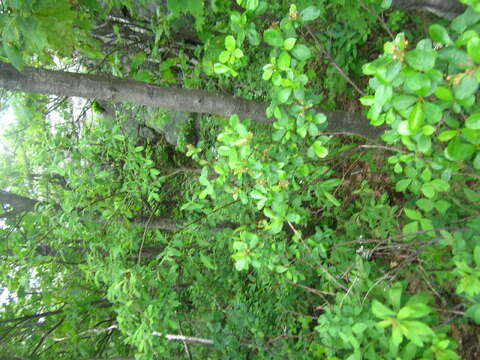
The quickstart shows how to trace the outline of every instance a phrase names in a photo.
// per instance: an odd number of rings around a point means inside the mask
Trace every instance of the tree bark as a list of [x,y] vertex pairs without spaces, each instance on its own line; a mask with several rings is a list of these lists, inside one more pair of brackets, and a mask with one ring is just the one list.
[[430,12],[440,17],[451,19],[462,14],[466,9],[466,5],[463,4],[456,0],[393,0],[392,7],[402,10],[407,11],[416,9]]
[[[271,122],[275,120],[266,116],[266,104],[247,100],[227,95],[200,90],[177,88],[168,88],[131,80],[94,75],[55,71],[26,67],[21,73],[8,63],[0,63],[0,87],[8,90],[48,94],[63,96],[74,96],[115,102],[120,103],[125,102],[152,107],[160,107],[170,110],[197,113],[204,113],[226,117],[236,114],[243,119],[248,118],[258,122]],[[357,135],[369,139],[376,139],[384,132],[382,128],[372,126],[362,115],[339,111],[330,111],[318,110],[326,115],[328,119],[327,132]]]

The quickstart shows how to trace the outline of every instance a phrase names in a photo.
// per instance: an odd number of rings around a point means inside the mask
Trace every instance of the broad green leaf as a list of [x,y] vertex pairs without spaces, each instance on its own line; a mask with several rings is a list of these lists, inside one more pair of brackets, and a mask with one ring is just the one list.
[[248,258],[239,258],[235,263],[235,268],[238,270],[236,271],[248,270],[249,266],[249,262]]
[[325,114],[321,113],[317,113],[316,115],[315,113],[314,120],[315,124],[320,125],[326,122],[327,118]]
[[421,213],[415,210],[406,208],[404,210],[407,217],[413,220],[420,220],[422,217]]
[[402,192],[406,190],[411,183],[413,181],[410,179],[403,179],[399,181],[396,184],[395,190],[398,192]]
[[438,140],[442,142],[444,142],[448,141],[458,135],[458,131],[456,130],[448,130],[444,131],[438,135]]
[[465,122],[465,126],[470,129],[479,130],[480,130],[480,112],[478,112],[471,115],[467,118]]
[[476,264],[477,268],[480,268],[480,245],[477,245],[474,250],[474,256],[473,256],[475,264]]
[[217,74],[223,74],[228,72],[232,69],[228,66],[220,63],[215,63],[214,66],[214,72]]
[[435,91],[435,95],[440,99],[446,101],[452,101],[453,99],[453,95],[452,91],[448,88],[446,87],[441,86],[437,87]]
[[387,319],[393,317],[395,317],[396,313],[392,310],[377,300],[375,298],[372,302],[372,313],[377,317],[383,319]]
[[296,44],[292,51],[293,56],[302,61],[308,60],[311,56],[311,52],[309,48],[305,45],[301,44]]
[[397,317],[399,320],[408,319],[412,319],[419,318],[423,317],[427,315],[431,312],[431,308],[428,305],[424,304],[419,303],[410,305],[404,307],[398,312]]
[[277,64],[280,70],[284,71],[289,69],[290,68],[291,58],[287,51],[282,51],[278,59]]
[[410,129],[408,121],[403,121],[399,123],[397,130],[400,135],[407,136],[412,135],[412,130]]
[[[411,341],[420,346],[424,345],[423,344],[419,337],[421,337],[433,335],[433,332],[429,326],[424,323],[419,321],[403,320],[402,325],[408,328],[409,332],[409,336],[405,336],[411,340]],[[418,340],[418,342],[414,341]]]
[[286,103],[289,99],[292,92],[292,89],[290,88],[280,88],[277,93],[277,97],[279,102],[282,103]]
[[416,70],[421,71],[428,71],[434,67],[436,58],[436,54],[434,50],[428,50],[416,49],[406,53],[406,61],[410,66]]
[[474,37],[468,41],[467,48],[467,52],[469,55],[477,64],[480,63],[480,38],[476,37]]
[[447,210],[451,207],[451,204],[448,202],[444,200],[439,200],[435,202],[435,206],[436,210],[440,212],[443,216],[445,214]]
[[443,192],[448,191],[450,188],[450,184],[447,182],[441,179],[435,179],[428,183],[432,186],[434,187],[436,191]]
[[447,31],[444,26],[437,24],[433,24],[435,25],[430,26],[429,30],[430,36],[431,37],[433,41],[444,44],[445,45],[449,45],[453,44],[453,42],[450,37]]
[[431,143],[431,138],[422,134],[421,134],[419,138],[417,140],[417,148],[420,152],[425,153],[426,153],[431,150],[432,141]]
[[457,136],[450,141],[447,147],[444,152],[447,158],[454,161],[460,161],[464,160],[472,155],[476,151],[475,146],[471,144],[465,143],[461,140],[459,136]]
[[423,110],[422,103],[417,103],[412,110],[409,116],[408,123],[409,127],[412,132],[415,132],[421,128],[424,123],[424,114]]
[[418,232],[418,227],[419,223],[416,221],[414,221],[409,223],[405,225],[404,225],[403,229],[403,233],[406,234],[414,233]]
[[393,305],[394,309],[394,310],[398,310],[400,308],[403,289],[402,283],[398,282],[394,284],[393,284],[389,290],[388,291],[388,296],[389,302]]
[[423,102],[423,110],[425,115],[425,120],[430,124],[436,124],[442,120],[443,115],[443,111],[441,107],[434,103],[430,102]]
[[289,50],[293,49],[293,48],[295,45],[297,39],[295,38],[287,38],[284,42],[283,47],[284,45],[284,49]]
[[[324,194],[327,199],[334,205],[338,207],[338,206],[342,205],[341,204],[330,192],[324,191]],[[322,157],[323,156],[318,155],[318,153],[316,154],[320,157]],[[328,150],[327,153],[328,155]]]
[[434,204],[431,200],[422,198],[416,201],[416,205],[421,209],[426,212],[428,212],[432,210],[434,206]]
[[317,7],[312,5],[313,6],[310,6],[301,11],[300,15],[300,19],[305,22],[314,20],[319,17],[321,12],[320,11]]
[[480,325],[480,302],[469,307],[465,313],[465,316],[473,320],[475,323]]
[[328,154],[328,149],[324,147],[321,141],[315,141],[312,146],[314,150],[316,155],[321,158],[323,158],[327,156]]
[[233,56],[238,59],[242,58],[244,55],[243,51],[241,49],[237,48],[233,51]]
[[473,166],[475,169],[480,170],[480,153],[478,153],[475,157],[474,161],[473,162]]
[[260,43],[261,42],[260,35],[256,30],[254,24],[251,24],[252,26],[248,28],[247,33],[247,38],[249,42],[252,46],[258,46]]
[[236,47],[236,41],[234,37],[230,35],[227,35],[225,39],[225,48],[230,51],[233,51]]
[[463,77],[458,85],[454,85],[453,88],[454,95],[456,99],[464,99],[470,96],[475,94],[478,88],[479,84],[479,83],[475,76],[471,75],[465,75],[467,76],[463,76]]
[[264,33],[264,39],[266,43],[272,46],[276,47],[280,47],[284,44],[283,43],[284,40],[280,31],[276,29],[267,29]]
[[392,332],[391,339],[396,348],[397,347],[401,344],[402,340],[403,342],[403,337],[401,329],[397,326],[392,329]]
[[429,136],[433,134],[435,132],[436,128],[430,125],[426,125],[422,127],[422,132],[425,136]]
[[3,47],[6,55],[11,63],[17,70],[22,71],[24,67],[24,63],[22,55],[20,51],[13,45],[9,45],[6,43],[4,43]]

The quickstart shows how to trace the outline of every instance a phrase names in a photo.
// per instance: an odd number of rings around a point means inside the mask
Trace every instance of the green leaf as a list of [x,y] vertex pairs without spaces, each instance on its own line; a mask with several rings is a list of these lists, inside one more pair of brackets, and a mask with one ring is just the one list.
[[320,11],[317,7],[312,5],[304,9],[300,14],[300,19],[305,22],[314,20],[319,17],[321,12]]
[[417,141],[417,148],[420,152],[425,153],[426,153],[431,149],[432,141],[431,143],[431,138],[422,134],[421,134]]
[[474,251],[474,257],[473,255],[474,261],[475,263],[478,268],[480,268],[480,245],[476,245]]
[[290,88],[280,88],[277,93],[277,98],[280,103],[286,103],[289,99],[290,96],[292,92],[292,89]]
[[247,38],[249,42],[252,46],[257,46],[259,45],[261,40],[260,37],[259,33],[257,32],[253,23],[252,22],[252,26],[248,28],[247,33]]
[[457,136],[458,132],[457,130],[447,130],[445,131],[444,131],[438,135],[438,140],[442,142],[444,142],[448,141],[454,137]]
[[436,54],[434,50],[416,49],[406,53],[406,61],[410,66],[416,70],[426,72],[434,67],[436,58]]
[[297,39],[295,38],[287,38],[284,42],[283,47],[284,45],[284,49],[289,50],[293,49],[293,48],[295,45]]
[[[341,204],[330,192],[324,191],[324,194],[327,199],[335,206],[337,207],[341,205]],[[318,153],[317,155],[319,156]]]
[[419,346],[423,346],[422,337],[429,336],[433,335],[433,331],[429,326],[424,323],[419,321],[403,320],[402,325],[408,328],[408,334],[410,335],[404,334],[404,335],[415,344]]
[[289,69],[290,68],[291,58],[287,51],[282,51],[278,59],[277,64],[280,70],[285,71]]
[[389,301],[393,306],[395,310],[398,310],[400,307],[402,295],[403,287],[401,283],[398,282],[393,285],[392,285],[388,291],[388,299]]
[[4,43],[3,47],[6,55],[11,63],[17,70],[22,71],[24,67],[24,64],[22,55],[16,46],[12,46],[7,44],[8,43]]
[[445,215],[446,211],[450,208],[451,204],[448,202],[444,200],[439,200],[435,202],[435,207],[440,214]]
[[467,118],[465,122],[465,126],[470,129],[479,130],[480,130],[480,112],[478,112],[471,115]]
[[235,263],[235,267],[237,271],[248,270],[249,266],[249,259],[247,258],[239,258]]
[[447,147],[444,152],[446,157],[451,160],[456,161],[461,161],[471,156],[476,150],[474,145],[462,142],[459,136],[457,136],[450,141]]
[[426,212],[428,212],[432,210],[434,206],[434,204],[431,200],[422,198],[416,201],[416,205],[421,209]]
[[433,134],[435,132],[436,128],[430,125],[426,125],[422,127],[422,132],[425,136],[429,136]]
[[433,24],[435,25],[430,26],[429,30],[430,36],[431,37],[433,41],[444,44],[445,45],[449,45],[453,44],[453,42],[450,37],[447,31],[444,26],[437,24]]
[[446,101],[453,101],[453,95],[452,91],[448,88],[446,87],[440,86],[438,87],[437,87],[435,91],[435,95],[440,99]]
[[230,35],[227,35],[225,39],[225,48],[230,51],[231,51],[235,50],[236,46],[236,41],[234,37]]
[[321,113],[317,113],[316,115],[315,113],[314,120],[315,124],[320,125],[326,122],[327,118],[325,114]]
[[478,153],[475,158],[473,162],[473,167],[478,170],[480,170],[480,153]]
[[479,83],[475,76],[473,75],[467,75],[462,77],[462,79],[458,85],[454,85],[453,87],[453,91],[456,99],[464,99],[470,96],[475,94],[478,88]]
[[430,124],[435,124],[441,121],[441,120],[443,116],[443,108],[438,105],[434,103],[430,102],[423,102],[423,108],[424,114],[426,114],[427,115],[425,120]]
[[418,304],[414,304],[403,307],[398,313],[397,315],[397,319],[401,320],[409,318],[412,319],[416,318],[420,318],[426,316],[431,312],[431,308],[427,305],[426,304],[416,303]]
[[434,187],[436,191],[443,192],[450,190],[450,184],[445,181],[441,179],[434,179],[428,184]]
[[211,270],[216,270],[217,268],[210,260],[210,258],[201,253],[200,254],[200,259],[203,265],[207,268]]
[[403,121],[399,123],[398,126],[397,130],[400,135],[407,136],[412,135],[412,132],[409,126],[409,125],[408,121]]
[[372,313],[377,317],[383,319],[387,319],[393,317],[395,317],[396,313],[392,310],[377,300],[375,298],[372,302]]
[[283,43],[284,40],[280,31],[275,29],[269,28],[271,29],[267,29],[264,33],[264,39],[266,43],[272,46],[276,47],[280,47],[284,44]]
[[421,213],[415,210],[406,208],[404,210],[407,217],[413,220],[418,220],[422,219],[422,217]]
[[327,156],[328,154],[328,149],[323,146],[321,141],[315,141],[312,146],[314,150],[316,155],[321,158],[323,158]]
[[467,48],[467,52],[469,55],[477,64],[480,63],[480,38],[476,37],[474,37],[468,41]]
[[412,110],[409,116],[408,123],[409,127],[412,132],[415,132],[421,128],[424,123],[424,114],[423,110],[422,103],[417,103]]
[[220,63],[215,63],[214,66],[214,72],[217,74],[223,74],[228,72],[232,69],[228,66]]
[[409,223],[405,225],[404,225],[403,229],[403,233],[406,234],[414,233],[418,232],[418,222],[416,221],[414,221]]
[[395,190],[398,192],[402,192],[406,190],[411,183],[413,181],[410,179],[403,179],[399,181],[396,184]]
[[399,348],[398,347],[401,343],[403,341],[403,337],[401,329],[397,326],[392,329],[392,332],[391,339],[395,347]]
[[298,60],[303,61],[308,60],[311,56],[311,52],[309,48],[305,45],[301,44],[296,44],[292,51],[293,56],[297,58]]
[[465,313],[465,316],[473,320],[476,324],[480,324],[480,304],[474,304],[473,306],[469,307]]

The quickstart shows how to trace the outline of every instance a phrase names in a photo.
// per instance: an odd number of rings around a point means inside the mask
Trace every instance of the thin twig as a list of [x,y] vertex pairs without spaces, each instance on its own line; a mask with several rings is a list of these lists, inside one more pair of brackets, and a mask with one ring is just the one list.
[[146,234],[149,228],[149,226],[154,214],[158,208],[160,204],[160,202],[159,201],[151,213],[149,217],[145,226],[142,238],[142,240],[138,255],[137,264],[138,265],[140,264],[142,251],[143,251],[144,241],[145,243]]
[[383,19],[383,18],[373,11],[367,6],[365,4],[363,1],[364,0],[359,0],[359,5],[372,15],[378,19],[381,25],[385,30],[393,41],[395,38],[395,37],[392,32],[387,25]]
[[[318,265],[321,269],[336,285],[342,289],[342,290],[347,291],[348,289],[337,280],[319,261]],[[298,235],[303,245],[308,249],[307,245],[304,242],[303,238],[300,233],[296,230],[290,221],[287,221],[288,224],[297,236]]]
[[407,151],[391,147],[380,145],[361,145],[358,147],[363,148],[370,148],[381,149],[389,151],[403,153],[407,153]]
[[[192,360],[192,356],[188,346],[188,344],[184,339],[183,341],[185,352],[189,360]],[[183,335],[183,330],[181,325],[181,321],[179,321],[179,325],[180,335],[184,336]],[[176,314],[177,316],[177,313]]]
[[365,96],[365,92],[360,89],[349,76],[345,72],[335,61],[333,57],[321,44],[317,38],[307,25],[306,29],[312,37],[317,45],[318,50],[324,55],[328,58],[331,63],[340,74],[360,95]]

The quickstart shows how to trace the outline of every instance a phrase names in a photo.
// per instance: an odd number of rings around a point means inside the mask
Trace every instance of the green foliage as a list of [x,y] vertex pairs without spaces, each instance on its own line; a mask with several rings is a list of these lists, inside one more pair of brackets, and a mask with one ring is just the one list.
[[[204,89],[266,102],[266,114],[275,121],[262,125],[234,114],[226,118],[204,115],[183,126],[176,149],[157,130],[173,119],[166,110],[94,101],[89,116],[83,117],[70,110],[75,106],[43,95],[15,95],[9,99],[17,120],[6,134],[9,155],[1,158],[0,286],[15,295],[3,305],[2,318],[14,320],[0,324],[0,356],[47,359],[134,357],[138,359],[190,358],[221,359],[458,359],[469,350],[453,329],[480,324],[480,195],[478,191],[480,164],[480,108],[477,101],[480,57],[480,17],[476,3],[450,24],[430,24],[427,38],[418,40],[424,25],[388,8],[390,1],[300,1],[296,4],[258,0],[168,1],[148,19],[140,17],[150,1],[5,1],[0,20],[3,43],[2,56],[20,70],[26,65],[66,66],[79,61],[81,71],[101,71],[146,83],[145,92],[154,85]],[[349,84],[367,85],[360,101],[372,125],[385,127],[381,144],[330,133],[326,108],[349,110],[361,108]],[[93,40],[110,11],[126,8],[128,16],[111,27],[112,36],[101,47]],[[402,30],[408,20],[414,28],[393,37],[380,49],[391,31]],[[186,341],[174,341],[171,336],[187,336]],[[192,29],[177,29],[184,20]],[[203,339],[204,344],[193,344],[191,337]]]

